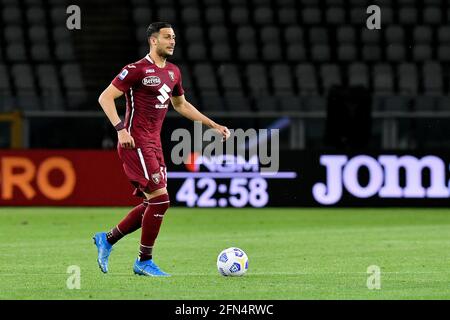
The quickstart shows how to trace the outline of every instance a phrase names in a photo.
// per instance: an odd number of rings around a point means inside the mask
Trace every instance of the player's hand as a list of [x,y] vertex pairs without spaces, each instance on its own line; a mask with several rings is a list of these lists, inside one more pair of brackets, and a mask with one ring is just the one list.
[[218,125],[216,128],[222,136],[222,141],[225,141],[229,138],[231,134],[228,128],[224,126]]
[[120,146],[126,149],[131,149],[135,148],[135,143],[133,138],[128,132],[126,129],[121,129],[123,130],[118,131],[118,140],[120,144]]

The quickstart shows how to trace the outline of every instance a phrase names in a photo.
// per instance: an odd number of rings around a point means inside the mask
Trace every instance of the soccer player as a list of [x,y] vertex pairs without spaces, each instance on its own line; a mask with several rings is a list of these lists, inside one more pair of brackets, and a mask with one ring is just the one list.
[[[118,134],[118,154],[123,163],[124,172],[135,188],[135,195],[144,198],[143,203],[134,208],[113,228],[108,232],[96,233],[93,238],[98,250],[98,264],[102,272],[108,273],[108,259],[114,244],[123,237],[141,228],[140,251],[133,268],[135,274],[150,276],[170,276],[153,263],[152,252],[164,215],[169,207],[169,197],[167,189],[167,173],[162,151],[160,136],[162,124],[171,102],[175,110],[188,119],[198,121],[222,134],[224,140],[229,137],[229,130],[224,126],[219,125],[204,115],[185,99],[180,71],[177,66],[167,61],[168,57],[172,56],[175,48],[175,34],[170,24],[163,22],[154,22],[147,28],[147,39],[151,50],[143,59],[125,66],[113,81],[102,93],[99,98],[99,103]],[[125,93],[127,105],[124,124],[118,115],[114,100]]]

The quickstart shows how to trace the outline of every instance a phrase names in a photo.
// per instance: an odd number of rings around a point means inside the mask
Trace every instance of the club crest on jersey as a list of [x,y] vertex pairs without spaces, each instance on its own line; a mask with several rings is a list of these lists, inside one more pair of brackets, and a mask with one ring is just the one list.
[[159,184],[159,183],[161,180],[161,176],[159,172],[157,173],[155,173],[151,175],[152,180],[155,184]]
[[147,76],[142,80],[142,84],[146,86],[156,86],[160,84],[161,82],[160,78],[157,76]]
[[128,70],[124,69],[120,74],[118,78],[121,80],[122,80],[127,76],[128,72]]
[[168,71],[169,76],[171,80],[171,81],[175,81],[175,76],[173,71]]

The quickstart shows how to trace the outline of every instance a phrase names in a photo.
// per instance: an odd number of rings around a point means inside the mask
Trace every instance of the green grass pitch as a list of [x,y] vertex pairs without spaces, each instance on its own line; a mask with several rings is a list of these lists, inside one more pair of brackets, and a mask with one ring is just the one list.
[[[450,209],[200,209],[172,208],[168,211],[155,247],[155,261],[166,271],[174,275],[169,278],[151,278],[134,276],[132,266],[137,255],[140,233],[136,232],[121,240],[115,247],[110,259],[110,274],[101,274],[96,262],[96,249],[91,238],[94,233],[114,226],[127,212],[128,208],[0,208],[0,299],[276,299],[450,299]],[[245,276],[239,278],[221,277],[216,270],[216,257],[221,250],[231,246],[241,247],[249,255],[249,270]],[[372,291],[367,288],[367,269],[371,264],[381,267],[381,289]],[[72,265],[80,266],[81,273],[81,289],[68,289],[66,283],[69,276],[66,269]]]

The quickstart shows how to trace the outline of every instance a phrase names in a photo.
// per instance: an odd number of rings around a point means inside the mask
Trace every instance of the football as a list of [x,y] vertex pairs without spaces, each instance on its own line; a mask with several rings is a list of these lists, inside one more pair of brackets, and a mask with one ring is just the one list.
[[248,258],[245,252],[241,249],[233,247],[231,247],[224,250],[218,255],[217,262],[217,268],[220,274],[224,276],[241,276],[245,274],[248,269]]

